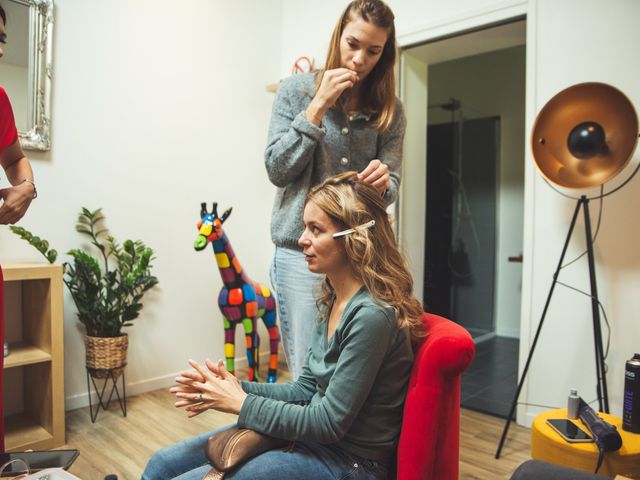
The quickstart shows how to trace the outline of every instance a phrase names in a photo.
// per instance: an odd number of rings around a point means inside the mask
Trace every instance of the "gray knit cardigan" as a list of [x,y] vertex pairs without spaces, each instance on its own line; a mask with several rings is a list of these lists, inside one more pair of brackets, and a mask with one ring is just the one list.
[[396,113],[389,129],[382,134],[373,127],[367,115],[360,113],[350,118],[340,109],[330,109],[323,118],[321,128],[306,120],[305,111],[315,94],[315,75],[311,73],[293,75],[283,81],[278,90],[274,101],[265,154],[265,165],[270,181],[278,187],[272,211],[271,234],[275,246],[299,250],[297,242],[303,230],[302,216],[305,197],[310,189],[332,175],[351,170],[361,171],[375,158],[388,165],[391,181],[384,198],[389,205],[396,199],[400,181],[403,140],[406,122],[401,102],[396,98]]

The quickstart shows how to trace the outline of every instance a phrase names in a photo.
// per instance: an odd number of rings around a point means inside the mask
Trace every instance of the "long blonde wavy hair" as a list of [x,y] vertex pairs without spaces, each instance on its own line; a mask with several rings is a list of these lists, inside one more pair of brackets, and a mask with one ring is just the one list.
[[[386,205],[382,196],[374,187],[357,179],[357,172],[346,172],[329,178],[309,191],[305,203],[312,202],[316,205],[341,229],[351,229],[375,219],[375,225],[369,229],[356,229],[354,233],[345,236],[336,241],[342,242],[348,257],[352,271],[378,303],[396,308],[399,328],[410,328],[413,339],[418,339],[426,335],[421,317],[423,310],[421,303],[413,296],[413,280],[404,257],[397,246],[386,209]],[[334,297],[334,291],[327,277],[322,281],[320,296],[316,301],[325,318],[328,314]]]
[[395,17],[390,8],[380,0],[353,0],[346,8],[340,17],[333,31],[324,68],[317,71],[316,78],[316,92],[319,87],[323,76],[326,71],[341,67],[340,39],[347,24],[355,18],[360,18],[387,31],[387,39],[380,58],[374,68],[365,79],[361,88],[361,103],[366,106],[366,113],[369,113],[376,129],[381,132],[386,131],[392,124],[396,109],[396,99],[395,95],[396,85],[394,67],[396,59]]

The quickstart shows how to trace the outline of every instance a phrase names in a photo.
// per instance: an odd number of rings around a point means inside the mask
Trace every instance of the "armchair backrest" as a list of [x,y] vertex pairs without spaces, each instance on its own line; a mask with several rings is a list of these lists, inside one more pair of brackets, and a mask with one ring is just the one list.
[[458,480],[460,405],[460,386],[461,374],[470,364],[475,354],[475,345],[469,333],[461,326],[447,319],[426,312],[423,317],[428,334],[416,353],[405,404],[403,420],[398,449],[397,466],[397,478],[403,480]]

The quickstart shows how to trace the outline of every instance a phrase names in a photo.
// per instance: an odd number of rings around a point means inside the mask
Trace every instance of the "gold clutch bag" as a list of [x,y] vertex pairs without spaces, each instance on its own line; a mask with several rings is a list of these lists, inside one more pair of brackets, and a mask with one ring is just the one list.
[[212,468],[202,480],[218,480],[223,479],[226,472],[242,464],[255,456],[267,451],[287,446],[290,442],[272,437],[249,429],[233,427],[208,438],[205,448],[205,454]]

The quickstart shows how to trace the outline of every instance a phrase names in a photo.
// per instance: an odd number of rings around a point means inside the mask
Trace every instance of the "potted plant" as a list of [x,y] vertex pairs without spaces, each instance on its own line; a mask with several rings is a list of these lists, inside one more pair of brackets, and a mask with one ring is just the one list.
[[[126,363],[128,336],[122,329],[132,325],[132,321],[138,317],[143,306],[141,301],[145,293],[159,282],[150,272],[153,258],[153,250],[140,241],[125,240],[121,245],[112,237],[104,226],[104,217],[100,208],[94,211],[82,207],[75,229],[87,237],[99,253],[97,258],[90,253],[81,249],[73,249],[68,252],[73,261],[63,263],[64,274],[63,280],[70,292],[77,309],[78,320],[85,326],[86,365],[94,378],[106,378],[110,369],[116,378],[121,374]],[[11,230],[40,251],[50,263],[56,262],[57,250],[50,249],[47,241],[36,236],[21,227],[11,226]]]

